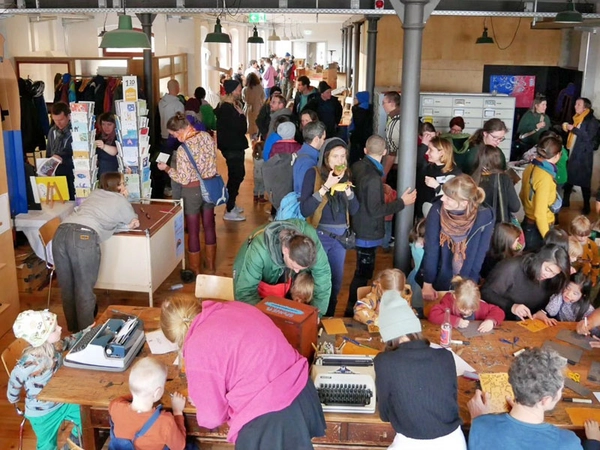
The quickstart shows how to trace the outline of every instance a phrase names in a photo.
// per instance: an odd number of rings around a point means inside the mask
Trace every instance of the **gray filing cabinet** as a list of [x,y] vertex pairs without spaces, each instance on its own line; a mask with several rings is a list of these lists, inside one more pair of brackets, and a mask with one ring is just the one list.
[[[458,116],[464,117],[465,125],[464,132],[472,134],[478,129],[482,127],[484,122],[492,118],[498,118],[504,121],[508,129],[505,141],[499,145],[508,160],[510,155],[512,133],[514,124],[515,103],[516,98],[504,95],[456,93],[421,93],[419,113],[423,120],[432,122],[438,131],[443,133],[448,131],[451,118]],[[382,106],[383,94],[391,90],[399,90],[393,87],[388,88],[376,87],[374,97],[374,132],[383,136],[385,131],[385,125],[387,118]]]

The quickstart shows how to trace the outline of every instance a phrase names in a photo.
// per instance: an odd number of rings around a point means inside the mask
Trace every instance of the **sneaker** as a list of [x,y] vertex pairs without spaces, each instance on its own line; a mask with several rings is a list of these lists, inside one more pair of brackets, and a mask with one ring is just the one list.
[[229,221],[237,221],[237,222],[246,220],[246,218],[239,213],[234,209],[224,214],[223,219]]
[[237,205],[235,205],[233,209],[233,211],[235,211],[239,214],[245,213],[244,212],[244,208],[240,207]]

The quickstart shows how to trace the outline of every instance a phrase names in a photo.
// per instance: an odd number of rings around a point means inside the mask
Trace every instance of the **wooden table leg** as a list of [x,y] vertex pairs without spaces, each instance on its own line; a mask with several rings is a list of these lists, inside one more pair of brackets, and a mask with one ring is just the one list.
[[101,448],[98,444],[99,438],[97,431],[93,428],[91,420],[91,407],[81,405],[80,408],[82,427],[82,447],[87,450],[97,450]]

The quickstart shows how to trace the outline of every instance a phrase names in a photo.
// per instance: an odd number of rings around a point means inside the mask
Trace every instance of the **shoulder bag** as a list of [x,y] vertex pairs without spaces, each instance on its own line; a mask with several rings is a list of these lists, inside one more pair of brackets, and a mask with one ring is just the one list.
[[228,201],[229,197],[228,191],[222,178],[218,173],[209,178],[202,178],[202,177],[195,161],[186,143],[182,143],[181,145],[184,149],[190,162],[191,162],[197,172],[200,183],[202,197],[205,202],[214,204],[216,207],[224,204]]

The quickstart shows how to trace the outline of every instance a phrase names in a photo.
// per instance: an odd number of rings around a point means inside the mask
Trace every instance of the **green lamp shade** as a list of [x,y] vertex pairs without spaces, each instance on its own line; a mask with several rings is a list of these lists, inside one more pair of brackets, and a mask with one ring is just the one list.
[[144,32],[133,30],[132,21],[131,16],[125,15],[120,15],[119,20],[118,29],[106,32],[102,38],[99,48],[137,48],[150,49],[151,45],[147,36]]
[[219,18],[217,18],[213,33],[208,33],[204,41],[206,43],[222,43],[231,44],[231,40],[229,35],[222,32],[221,22]]
[[258,35],[256,25],[253,30],[253,34],[252,36],[248,38],[247,43],[250,44],[264,44],[264,39]]
[[489,37],[488,35],[487,28],[484,28],[484,30],[481,37],[480,37],[476,40],[476,44],[493,44],[494,42],[493,38]]
[[575,6],[572,1],[569,1],[566,10],[558,13],[555,17],[554,22],[559,23],[581,23],[583,20],[582,14],[575,9]]

